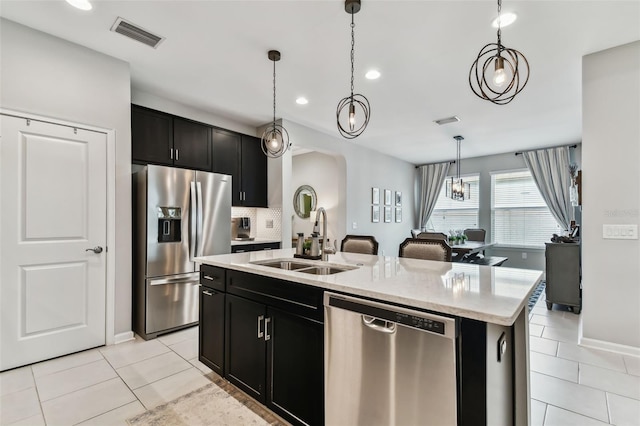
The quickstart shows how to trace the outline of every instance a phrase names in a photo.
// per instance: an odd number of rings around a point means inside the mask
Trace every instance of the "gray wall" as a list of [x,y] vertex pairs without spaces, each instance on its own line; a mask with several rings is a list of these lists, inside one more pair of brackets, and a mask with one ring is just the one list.
[[[491,241],[491,172],[526,169],[523,157],[514,153],[502,154],[471,158],[461,160],[461,174],[480,174],[479,192],[480,196],[479,203],[479,227],[487,230],[486,241]],[[537,249],[510,247],[492,248],[486,252],[490,255],[508,257],[508,261],[503,265],[505,266],[529,269],[545,270],[545,259],[544,248]],[[571,150],[572,160],[580,166],[581,144],[577,148]],[[576,208],[576,219],[580,217],[579,208]],[[565,144],[573,144],[581,141],[566,141]],[[455,172],[453,164],[449,173]]]
[[0,23],[1,82],[0,103],[4,108],[115,130],[116,139],[115,190],[116,237],[115,258],[115,334],[131,331],[131,199],[130,168],[131,164],[130,105],[130,73],[128,63],[1,18]]
[[[317,152],[312,152],[293,156],[292,161],[292,167],[291,188],[294,194],[298,187],[302,185],[309,185],[314,188],[317,195],[317,207],[324,207],[327,213],[327,233],[332,243],[342,234],[345,227],[346,208],[344,201],[340,196],[339,163],[337,159],[330,155]],[[308,219],[303,219],[297,216],[294,211],[292,225],[292,238],[298,232],[303,232],[307,238],[311,234],[314,224]],[[287,241],[284,234],[283,241]]]
[[[343,218],[329,218],[329,222],[338,220],[341,226],[334,238],[339,241],[347,234],[374,235],[379,243],[379,255],[397,256],[399,244],[410,235],[410,230],[415,224],[414,204],[413,200],[415,169],[412,164],[380,153],[359,145],[357,141],[351,141],[340,138],[336,129],[336,136],[328,135],[289,121],[283,120],[284,127],[288,130],[292,143],[300,147],[332,155],[338,163],[339,199],[344,199],[345,214]],[[291,172],[291,155],[287,153],[282,158],[269,161],[270,177],[278,177],[282,183],[281,188],[271,188],[277,186],[276,180],[270,180],[270,206],[281,198],[283,218],[283,236],[289,235],[285,230],[291,231],[286,226],[294,212],[290,201],[293,194]],[[384,223],[381,219],[379,223],[371,223],[371,187],[379,187],[382,195],[382,190],[402,191],[403,195],[402,207],[403,219],[401,223]],[[353,228],[354,222],[358,228]]]
[[602,238],[604,224],[638,224],[640,195],[640,95],[640,41],[629,44],[588,55],[583,58],[583,166],[583,206],[582,251],[583,287],[582,342],[613,349],[623,349],[617,346],[622,345],[636,354],[640,354],[640,240],[615,240]]

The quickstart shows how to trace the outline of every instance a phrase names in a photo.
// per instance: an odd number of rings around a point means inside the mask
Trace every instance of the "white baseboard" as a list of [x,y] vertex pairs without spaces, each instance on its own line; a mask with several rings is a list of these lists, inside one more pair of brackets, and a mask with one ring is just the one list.
[[114,338],[114,344],[117,344],[125,342],[132,340],[134,340],[134,334],[131,330],[127,332],[121,333],[115,335]]
[[603,350],[617,353],[625,355],[629,355],[633,356],[640,357],[640,348],[638,347],[623,345],[601,340],[581,337],[579,343],[582,346]]

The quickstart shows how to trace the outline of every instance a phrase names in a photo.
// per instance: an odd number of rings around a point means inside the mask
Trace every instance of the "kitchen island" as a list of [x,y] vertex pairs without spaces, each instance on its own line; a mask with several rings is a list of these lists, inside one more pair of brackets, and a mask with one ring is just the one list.
[[[345,253],[330,254],[328,262],[304,262],[293,258],[293,248],[268,251],[212,256],[197,258],[201,266],[200,359],[255,398],[296,424],[322,424],[325,420],[325,398],[328,406],[337,402],[333,392],[325,392],[336,372],[325,356],[330,345],[326,305],[329,295],[352,297],[374,303],[383,303],[399,311],[441,315],[451,319],[453,325],[448,332],[453,336],[452,372],[454,392],[448,399],[456,424],[528,424],[529,414],[528,322],[526,308],[529,295],[541,278],[540,271]],[[438,418],[431,418],[427,409],[420,419],[422,424],[438,424]],[[394,407],[391,422],[398,420],[407,407]],[[341,404],[348,404],[348,395],[338,398]],[[326,424],[337,419],[334,411]],[[404,383],[395,383],[402,390]]]

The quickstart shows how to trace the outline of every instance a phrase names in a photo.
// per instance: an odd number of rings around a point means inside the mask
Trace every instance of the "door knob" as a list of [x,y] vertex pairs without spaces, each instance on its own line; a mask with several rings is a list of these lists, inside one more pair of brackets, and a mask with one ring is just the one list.
[[103,250],[104,249],[100,246],[97,246],[93,248],[89,248],[84,251],[92,251],[97,254],[101,253]]

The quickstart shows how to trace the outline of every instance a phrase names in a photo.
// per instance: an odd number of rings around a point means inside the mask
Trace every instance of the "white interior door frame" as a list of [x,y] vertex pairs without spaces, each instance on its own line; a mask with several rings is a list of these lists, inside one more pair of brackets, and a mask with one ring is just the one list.
[[111,345],[116,343],[115,330],[115,261],[116,255],[115,232],[115,172],[116,168],[115,159],[115,150],[116,134],[115,129],[110,129],[68,121],[39,115],[31,113],[0,108],[0,113],[7,115],[25,119],[30,119],[60,125],[104,133],[107,137],[107,228],[106,232],[107,238],[106,265],[106,286],[105,333],[106,345]]

